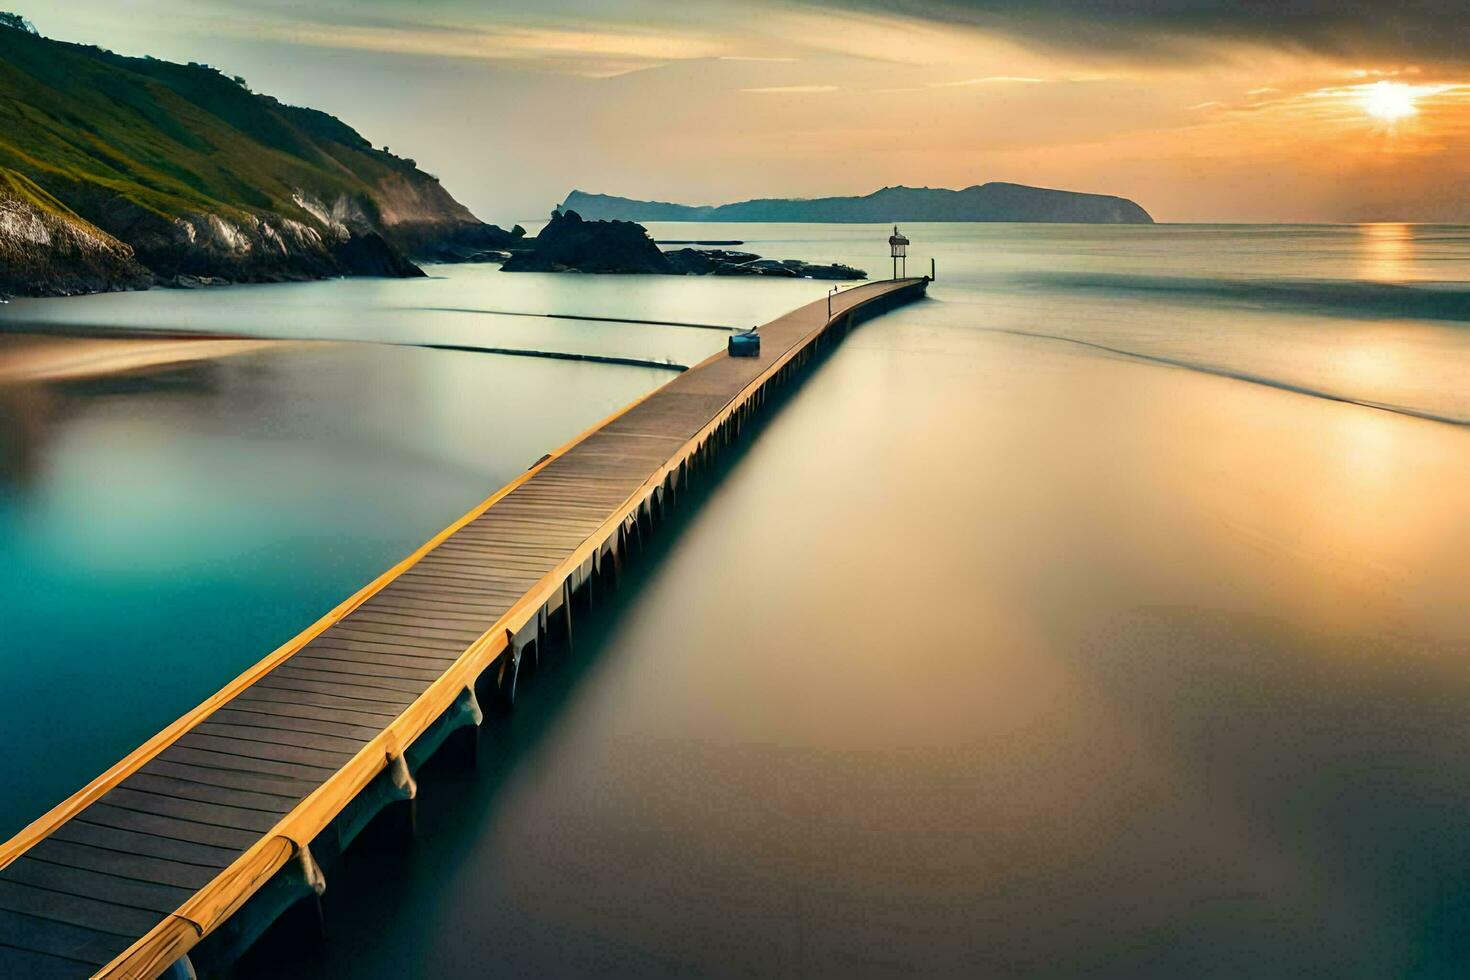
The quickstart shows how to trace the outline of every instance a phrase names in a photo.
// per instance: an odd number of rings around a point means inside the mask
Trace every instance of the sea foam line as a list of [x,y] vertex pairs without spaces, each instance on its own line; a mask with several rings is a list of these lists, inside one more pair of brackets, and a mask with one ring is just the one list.
[[1460,426],[1470,426],[1470,419],[1433,413],[1425,410],[1339,394],[1236,370],[1132,351],[1061,335],[1000,328],[989,328],[986,332],[1001,333],[1073,344],[1132,359],[1221,377],[1315,398],[1393,413],[1439,423]]
[[493,310],[473,308],[441,307],[398,307],[395,309],[407,311],[451,312],[489,315],[533,317],[596,322],[656,325],[726,331],[733,331],[741,328],[725,325],[679,321],[667,321],[570,314]]
[[492,347],[475,345],[421,342],[388,343],[387,346],[403,346],[437,350],[477,353],[589,362],[666,370],[681,373],[688,370],[688,366],[674,362],[616,356],[530,349]]
[[1459,323],[1470,322],[1470,290],[1456,282],[1377,282],[1358,280],[1219,278],[1126,275],[1100,272],[1096,273],[1044,273],[1033,276],[1034,281],[1060,289],[1126,291],[1164,296],[1208,297],[1246,304],[1310,310],[1335,316],[1362,319],[1416,319]]

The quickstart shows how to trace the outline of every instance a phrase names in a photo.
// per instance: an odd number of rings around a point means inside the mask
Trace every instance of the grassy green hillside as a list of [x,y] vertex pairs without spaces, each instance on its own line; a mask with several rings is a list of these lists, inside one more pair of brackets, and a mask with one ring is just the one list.
[[284,278],[363,270],[341,269],[340,245],[351,237],[381,236],[393,251],[430,252],[448,243],[497,245],[497,230],[483,224],[413,162],[376,149],[347,124],[319,111],[285,105],[208,66],[120,56],[101,49],[46,39],[23,28],[15,19],[0,17],[0,167],[25,177],[73,213],[136,249],[138,259],[162,276],[181,272],[239,279]]

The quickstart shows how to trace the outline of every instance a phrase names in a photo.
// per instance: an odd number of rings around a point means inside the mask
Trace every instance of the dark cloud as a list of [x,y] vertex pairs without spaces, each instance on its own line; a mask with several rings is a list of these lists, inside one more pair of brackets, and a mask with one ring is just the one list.
[[1034,44],[1102,55],[1187,57],[1213,42],[1240,42],[1311,51],[1325,55],[1436,61],[1470,62],[1470,4],[1465,0],[1245,0],[1233,4],[1216,0],[808,0],[818,5],[870,13],[897,14],[936,22],[968,25],[1001,33]]

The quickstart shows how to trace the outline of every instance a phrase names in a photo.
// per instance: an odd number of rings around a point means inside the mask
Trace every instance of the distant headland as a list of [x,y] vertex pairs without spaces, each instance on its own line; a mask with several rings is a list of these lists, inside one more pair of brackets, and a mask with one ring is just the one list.
[[641,221],[693,221],[830,223],[943,222],[1025,222],[1127,224],[1153,224],[1153,219],[1139,204],[1122,197],[1043,188],[1011,183],[993,182],[955,190],[940,188],[886,187],[867,195],[808,199],[757,199],[721,205],[699,206],[639,200],[572,190],[561,207],[578,211],[584,218]]

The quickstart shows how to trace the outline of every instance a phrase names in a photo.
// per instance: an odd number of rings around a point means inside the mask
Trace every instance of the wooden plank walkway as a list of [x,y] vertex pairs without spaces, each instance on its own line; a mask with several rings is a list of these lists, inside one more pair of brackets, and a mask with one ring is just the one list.
[[562,619],[569,631],[573,595],[614,573],[630,540],[638,540],[686,484],[764,403],[767,390],[785,380],[855,320],[923,294],[927,279],[864,283],[827,301],[814,302],[763,326],[760,358],[713,356],[547,457],[303,632],[0,847],[0,977],[154,977],[174,968],[205,939],[234,954],[291,903],[323,887],[317,855],[340,849],[383,805],[414,796],[412,769],[456,727],[479,723],[476,682],[512,698],[521,655],[538,647]]

